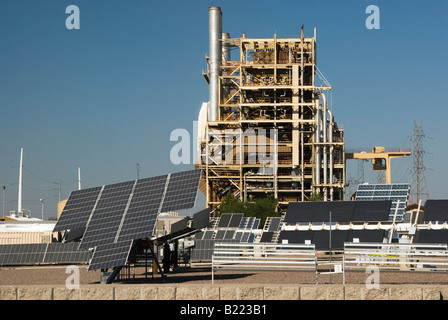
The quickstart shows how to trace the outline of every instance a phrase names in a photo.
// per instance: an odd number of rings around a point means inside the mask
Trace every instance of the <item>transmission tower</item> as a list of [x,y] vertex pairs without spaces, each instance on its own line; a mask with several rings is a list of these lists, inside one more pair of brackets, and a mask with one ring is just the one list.
[[350,198],[357,189],[359,184],[361,184],[365,182],[365,177],[364,162],[368,161],[369,160],[362,159],[358,159],[357,168],[357,174],[356,179],[355,179],[351,177],[347,180],[348,191],[347,193]]
[[426,182],[425,173],[425,168],[423,159],[425,152],[423,146],[423,142],[426,137],[424,133],[422,128],[422,124],[414,121],[414,125],[413,132],[410,138],[413,143],[413,149],[412,156],[413,154],[412,177],[412,194],[416,194],[417,202],[418,204],[424,194],[429,199],[429,194]]

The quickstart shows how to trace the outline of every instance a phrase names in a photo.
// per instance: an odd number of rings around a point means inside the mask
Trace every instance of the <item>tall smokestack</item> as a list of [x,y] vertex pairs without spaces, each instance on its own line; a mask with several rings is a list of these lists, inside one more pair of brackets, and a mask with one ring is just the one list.
[[222,13],[220,7],[209,7],[209,62],[210,68],[209,97],[210,101],[209,104],[208,121],[217,121],[219,95],[218,97],[219,75],[219,68],[221,60],[222,54],[222,44],[220,40],[222,35]]

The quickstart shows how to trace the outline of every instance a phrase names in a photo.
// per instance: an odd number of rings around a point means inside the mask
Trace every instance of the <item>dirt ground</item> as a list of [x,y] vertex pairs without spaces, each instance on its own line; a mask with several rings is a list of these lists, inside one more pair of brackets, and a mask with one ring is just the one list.
[[[0,286],[29,285],[64,285],[72,273],[66,266],[37,266],[35,267],[0,268]],[[258,272],[242,270],[244,271],[215,271],[215,278],[214,283],[219,285],[226,284],[315,284],[315,272]],[[186,284],[211,284],[211,267],[194,268],[180,268],[176,271],[168,272],[163,280],[160,274],[146,273],[144,268],[130,269],[130,279],[119,278],[114,281],[114,285],[127,284]],[[448,285],[448,273],[418,272],[403,272],[380,272],[379,277],[380,284],[415,284]],[[101,284],[101,271],[87,271],[87,266],[83,265],[79,267],[80,284]],[[370,275],[364,272],[350,271],[346,273],[346,284],[364,284]],[[343,284],[342,274],[331,274],[331,284]],[[318,284],[330,284],[330,275],[318,274]]]

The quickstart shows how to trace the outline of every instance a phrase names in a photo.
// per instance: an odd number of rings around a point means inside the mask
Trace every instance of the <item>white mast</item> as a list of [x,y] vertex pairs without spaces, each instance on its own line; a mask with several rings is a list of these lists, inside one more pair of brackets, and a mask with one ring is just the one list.
[[23,148],[21,148],[20,164],[19,171],[19,180],[18,199],[18,214],[22,212],[22,178],[23,160]]
[[78,167],[78,190],[81,190],[81,176],[80,167]]

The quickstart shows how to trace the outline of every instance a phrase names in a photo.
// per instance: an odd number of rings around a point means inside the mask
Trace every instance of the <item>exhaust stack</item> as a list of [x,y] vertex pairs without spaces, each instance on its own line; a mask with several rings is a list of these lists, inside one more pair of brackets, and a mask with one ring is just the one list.
[[209,100],[208,121],[217,121],[219,95],[218,97],[219,77],[219,67],[221,62],[222,52],[222,45],[221,41],[222,33],[222,13],[220,7],[209,7],[209,70],[210,74],[209,91]]

